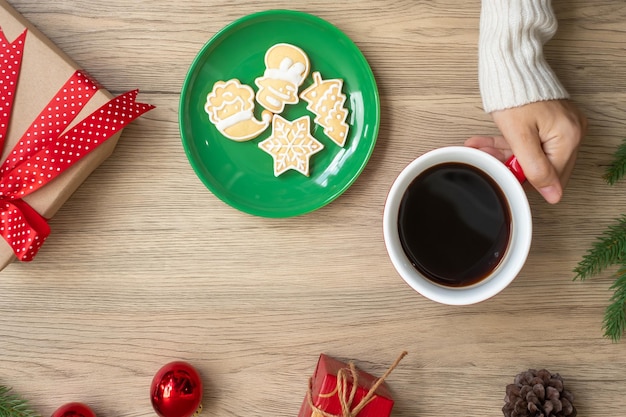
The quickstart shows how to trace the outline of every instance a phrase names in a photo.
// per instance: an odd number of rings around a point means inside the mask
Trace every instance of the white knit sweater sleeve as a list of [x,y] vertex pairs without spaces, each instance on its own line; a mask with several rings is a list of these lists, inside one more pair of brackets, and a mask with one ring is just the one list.
[[551,5],[551,0],[482,0],[479,45],[479,81],[484,110],[488,112],[519,106],[537,101],[567,98],[568,94],[546,61],[543,55],[543,46],[556,32],[558,24]]

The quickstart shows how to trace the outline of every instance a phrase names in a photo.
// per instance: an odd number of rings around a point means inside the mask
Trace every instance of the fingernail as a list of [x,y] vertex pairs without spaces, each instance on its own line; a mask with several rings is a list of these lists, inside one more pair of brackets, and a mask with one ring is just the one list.
[[546,187],[540,188],[539,191],[546,201],[552,204],[558,203],[560,200],[562,195],[561,191],[558,187],[554,186],[548,186]]

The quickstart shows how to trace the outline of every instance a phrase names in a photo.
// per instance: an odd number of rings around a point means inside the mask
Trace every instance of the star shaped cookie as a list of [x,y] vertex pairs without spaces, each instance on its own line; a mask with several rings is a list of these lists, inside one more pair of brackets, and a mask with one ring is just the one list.
[[293,121],[289,121],[278,115],[274,115],[272,123],[272,134],[265,140],[259,143],[259,148],[272,156],[274,161],[274,175],[277,177],[289,169],[293,169],[301,173],[306,176],[309,176],[310,157],[320,151],[324,148],[323,144],[316,140],[310,133],[310,116],[303,116]]

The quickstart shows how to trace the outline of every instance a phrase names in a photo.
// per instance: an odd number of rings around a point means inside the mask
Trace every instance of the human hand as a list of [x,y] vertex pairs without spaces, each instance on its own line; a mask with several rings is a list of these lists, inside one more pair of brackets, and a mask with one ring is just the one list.
[[504,161],[515,155],[528,181],[549,203],[554,204],[560,201],[565,187],[574,167],[579,146],[587,130],[587,119],[573,103],[567,100],[550,100],[535,102],[518,107],[492,112],[492,118],[503,136],[475,136],[466,140],[465,145],[482,150]]

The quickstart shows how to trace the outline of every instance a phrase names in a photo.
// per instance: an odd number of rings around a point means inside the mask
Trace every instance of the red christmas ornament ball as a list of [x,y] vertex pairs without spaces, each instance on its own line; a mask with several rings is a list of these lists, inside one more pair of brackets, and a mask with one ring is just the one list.
[[164,365],[155,375],[151,384],[151,391],[150,395],[152,404],[157,414],[161,417],[188,417],[200,413],[202,406],[203,385],[199,374],[194,367],[187,363],[182,361],[176,361]]
[[82,403],[77,402],[73,402],[64,405],[57,409],[52,415],[52,417],[96,417],[95,413],[86,405]]

